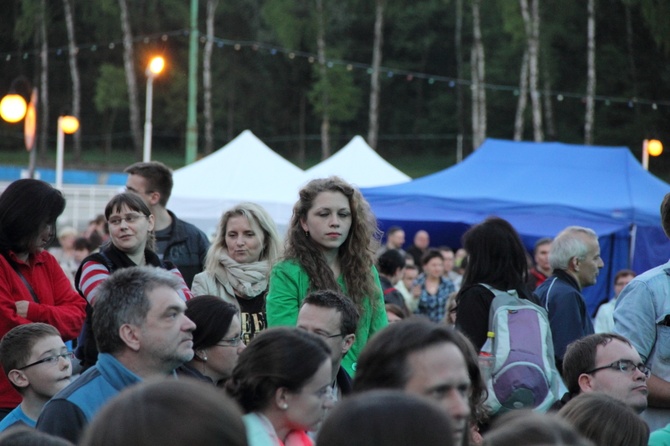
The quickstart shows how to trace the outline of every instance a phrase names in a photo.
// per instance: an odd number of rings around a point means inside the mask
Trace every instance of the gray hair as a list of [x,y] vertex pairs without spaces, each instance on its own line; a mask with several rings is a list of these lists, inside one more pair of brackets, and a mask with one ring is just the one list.
[[115,353],[121,350],[125,345],[119,334],[120,327],[125,324],[143,325],[151,305],[147,295],[157,287],[167,287],[179,292],[183,286],[174,274],[164,269],[147,266],[120,269],[112,274],[99,286],[94,307],[92,322],[92,327],[95,335],[99,353]]
[[597,240],[597,235],[592,229],[579,226],[569,226],[559,233],[555,238],[552,243],[549,255],[550,266],[554,269],[558,269],[567,270],[571,258],[576,257],[582,261],[588,252],[588,247],[585,240],[586,236]]

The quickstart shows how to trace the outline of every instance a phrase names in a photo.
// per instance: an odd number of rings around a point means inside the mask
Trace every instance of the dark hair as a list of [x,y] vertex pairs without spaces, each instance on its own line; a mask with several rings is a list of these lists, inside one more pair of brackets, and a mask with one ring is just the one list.
[[360,308],[363,301],[369,298],[372,306],[378,304],[377,300],[369,297],[381,294],[378,285],[370,271],[374,263],[375,255],[379,242],[380,231],[377,227],[376,219],[367,202],[359,191],[340,178],[334,177],[313,180],[300,190],[298,202],[294,206],[286,240],[285,258],[296,260],[309,276],[311,290],[329,289],[336,290],[340,289],[337,280],[322,254],[321,247],[302,230],[301,222],[307,219],[308,212],[312,207],[317,196],[323,192],[340,192],[347,198],[351,212],[351,226],[349,234],[338,251],[345,287],[355,304]]
[[479,283],[486,283],[495,288],[504,290],[515,289],[525,289],[528,273],[528,266],[526,260],[526,251],[517,232],[510,223],[503,219],[496,217],[490,217],[482,222],[470,228],[463,236],[463,245],[468,254],[468,259],[461,286],[462,290]]
[[443,257],[440,251],[436,249],[429,249],[422,255],[421,260],[421,265],[424,266],[428,263],[434,258],[438,258],[443,261]]
[[598,346],[605,346],[613,340],[618,340],[632,347],[630,341],[623,336],[613,333],[599,333],[586,336],[570,343],[567,347],[564,355],[562,369],[564,381],[571,395],[576,395],[580,393],[579,376],[596,367],[596,358]]
[[73,241],[73,246],[74,250],[86,250],[91,251],[91,244],[88,238],[84,237],[78,237]]
[[356,374],[353,386],[354,392],[361,392],[374,389],[403,389],[410,378],[411,370],[407,358],[413,353],[444,343],[452,343],[460,347],[458,336],[455,331],[445,326],[435,324],[422,318],[409,318],[390,325],[373,336],[364,347],[358,359]]
[[309,293],[302,302],[301,306],[308,304],[324,308],[334,308],[341,315],[340,332],[344,335],[355,334],[358,325],[359,317],[359,313],[356,307],[350,299],[340,292],[329,290],[321,290]]
[[181,284],[175,275],[164,269],[146,266],[126,268],[117,270],[99,285],[92,320],[92,326],[95,336],[99,353],[115,353],[121,350],[126,345],[119,335],[119,328],[125,324],[133,324],[139,326],[143,325],[150,308],[149,293],[156,288],[164,286],[173,289],[177,292],[181,291]]
[[473,345],[466,335],[458,330],[454,329],[455,338],[454,342],[463,354],[471,384],[469,399],[470,412],[471,420],[476,424],[484,424],[488,419],[488,412],[485,404],[488,394],[487,388],[479,366],[478,353]]
[[450,417],[434,404],[422,398],[399,391],[387,390],[367,392],[347,398],[335,407],[324,422],[318,433],[317,444],[321,446],[339,446],[345,444],[349,446],[367,446],[377,444],[387,446],[421,445],[426,446],[453,446],[453,436]]
[[172,171],[163,163],[156,161],[148,162],[137,162],[126,168],[123,172],[133,175],[137,175],[142,177],[146,180],[146,184],[148,189],[146,192],[158,192],[160,195],[159,203],[165,208],[170,197],[173,185]]
[[585,439],[567,422],[552,414],[537,413],[530,410],[515,410],[504,414],[496,419],[491,429],[484,436],[484,446],[594,446],[591,442]]
[[670,238],[670,192],[664,196],[664,197],[660,206],[661,221],[663,229],[666,235],[666,236]]
[[397,250],[393,249],[389,249],[380,255],[377,262],[379,273],[389,277],[392,277],[396,272],[398,268],[403,268],[405,265],[405,257]]
[[404,319],[408,317],[408,315],[402,308],[395,304],[390,303],[386,303],[385,305],[385,309],[387,313],[389,313],[393,314],[399,318]]
[[650,434],[649,426],[626,404],[604,393],[596,392],[589,392],[577,396],[571,400],[559,410],[557,415],[570,423],[584,436],[594,442],[596,446],[647,446]]
[[104,406],[95,416],[83,435],[80,445],[89,446],[112,446],[116,445],[137,446],[152,444],[166,446],[190,444],[195,445],[223,444],[233,446],[247,446],[246,431],[240,412],[235,403],[226,396],[222,390],[195,380],[183,380],[161,379],[138,384],[124,390]]
[[196,328],[193,333],[193,350],[205,349],[215,345],[224,338],[230,327],[233,317],[239,314],[239,310],[236,306],[225,301],[218,296],[206,295],[201,295],[193,298],[186,302],[187,309],[185,311],[186,316],[196,324]]
[[614,281],[615,285],[619,278],[626,276],[631,276],[635,277],[637,275],[636,274],[633,270],[629,269],[623,269],[616,272]]
[[[142,214],[147,218],[152,215],[151,211],[142,198],[138,194],[131,192],[125,192],[116,195],[110,199],[105,208],[104,213],[106,220],[115,212],[120,212],[124,206],[131,210]],[[146,245],[145,249],[155,250],[155,238],[154,233],[152,230],[147,237]]]
[[314,375],[326,360],[330,364],[331,351],[325,341],[318,336],[294,327],[278,327],[264,330],[253,339],[245,350],[239,355],[238,362],[226,384],[227,391],[240,405],[246,414],[266,408],[280,387],[286,388],[291,392],[298,392]]
[[[5,374],[9,374],[11,370],[20,368],[26,365],[31,355],[33,348],[38,341],[47,337],[55,336],[60,338],[60,334],[56,328],[48,324],[42,323],[29,323],[14,327],[5,334],[0,342],[0,361]],[[20,392],[22,390],[17,388]]]
[[24,425],[15,425],[10,428],[0,433],[0,444],[3,446],[74,446],[74,444],[63,438],[45,433]]
[[0,196],[0,253],[6,254],[10,251],[17,253],[27,253],[45,225],[52,225],[51,238],[56,234],[55,226],[56,220],[64,211],[66,202],[61,192],[44,181],[32,179],[20,179],[11,183]]

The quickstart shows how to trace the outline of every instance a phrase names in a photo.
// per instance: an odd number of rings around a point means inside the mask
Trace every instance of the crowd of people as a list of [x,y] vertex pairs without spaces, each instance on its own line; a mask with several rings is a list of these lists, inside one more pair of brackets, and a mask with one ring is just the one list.
[[[167,209],[173,181],[170,169],[157,161],[129,166],[126,191],[114,196],[83,233],[55,225],[66,204],[61,192],[44,182],[31,179],[15,180],[0,196],[0,313],[0,444],[88,445],[215,444],[260,446],[409,445],[581,445],[634,446],[670,444],[670,358],[665,352],[670,338],[670,264],[640,274],[624,269],[615,276],[615,295],[590,315],[581,290],[596,283],[602,263],[597,234],[587,227],[570,226],[552,237],[539,238],[530,254],[512,224],[492,216],[466,230],[460,249],[431,245],[428,231],[417,230],[409,247],[403,227],[391,226],[382,234],[368,204],[357,188],[336,177],[312,180],[301,189],[285,237],[281,237],[266,210],[254,203],[242,203],[223,211],[214,240]],[[551,406],[547,410],[523,383],[532,381],[525,371],[509,382],[501,370],[518,365],[520,351],[526,364],[537,363],[561,377],[546,384]],[[661,222],[670,238],[670,193],[661,204]],[[500,295],[517,304],[502,320],[498,314]],[[513,406],[491,404],[491,396],[513,395]],[[537,320],[537,327],[519,326]]]

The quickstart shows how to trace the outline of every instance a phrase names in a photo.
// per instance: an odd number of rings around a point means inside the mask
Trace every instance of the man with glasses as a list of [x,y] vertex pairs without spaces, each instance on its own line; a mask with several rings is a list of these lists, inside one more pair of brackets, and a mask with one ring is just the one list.
[[342,360],[352,346],[355,340],[355,334],[359,318],[359,313],[352,301],[341,293],[329,290],[323,290],[309,293],[303,301],[297,320],[297,327],[303,329],[319,336],[327,343],[331,350],[332,368],[332,379],[333,395],[336,401],[351,391],[352,385],[351,378],[341,364]]
[[579,393],[598,392],[605,393],[625,403],[638,413],[643,412],[647,407],[647,380],[650,375],[650,371],[643,363],[638,353],[628,340],[622,336],[612,333],[600,333],[587,336],[571,343],[566,350],[563,365],[563,374],[565,382],[568,388],[568,392],[552,409],[558,409]]
[[174,374],[176,368],[194,357],[192,334],[196,326],[185,314],[186,305],[179,295],[181,281],[168,271],[151,267],[134,267],[118,270],[99,286],[92,323],[99,351],[98,362],[78,378],[73,384],[57,394],[46,404],[37,422],[37,429],[66,439],[76,444],[83,429],[104,404],[124,389],[144,379]]
[[30,323],[14,327],[5,335],[0,343],[0,360],[4,371],[12,385],[22,396],[22,402],[0,422],[0,432],[17,425],[23,425],[34,427],[41,410],[50,398],[70,384],[70,379],[72,372],[71,361],[74,354],[67,349],[56,327],[43,323]]

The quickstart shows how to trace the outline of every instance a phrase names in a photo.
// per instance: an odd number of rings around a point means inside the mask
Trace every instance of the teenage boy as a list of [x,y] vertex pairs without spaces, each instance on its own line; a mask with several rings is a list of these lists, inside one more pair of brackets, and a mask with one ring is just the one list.
[[69,384],[72,371],[71,365],[72,353],[68,350],[55,327],[44,323],[30,323],[17,326],[10,330],[0,341],[0,359],[2,367],[10,382],[23,398],[22,402],[0,422],[0,432],[14,425],[26,425],[35,428],[36,421],[43,407],[49,399]]

